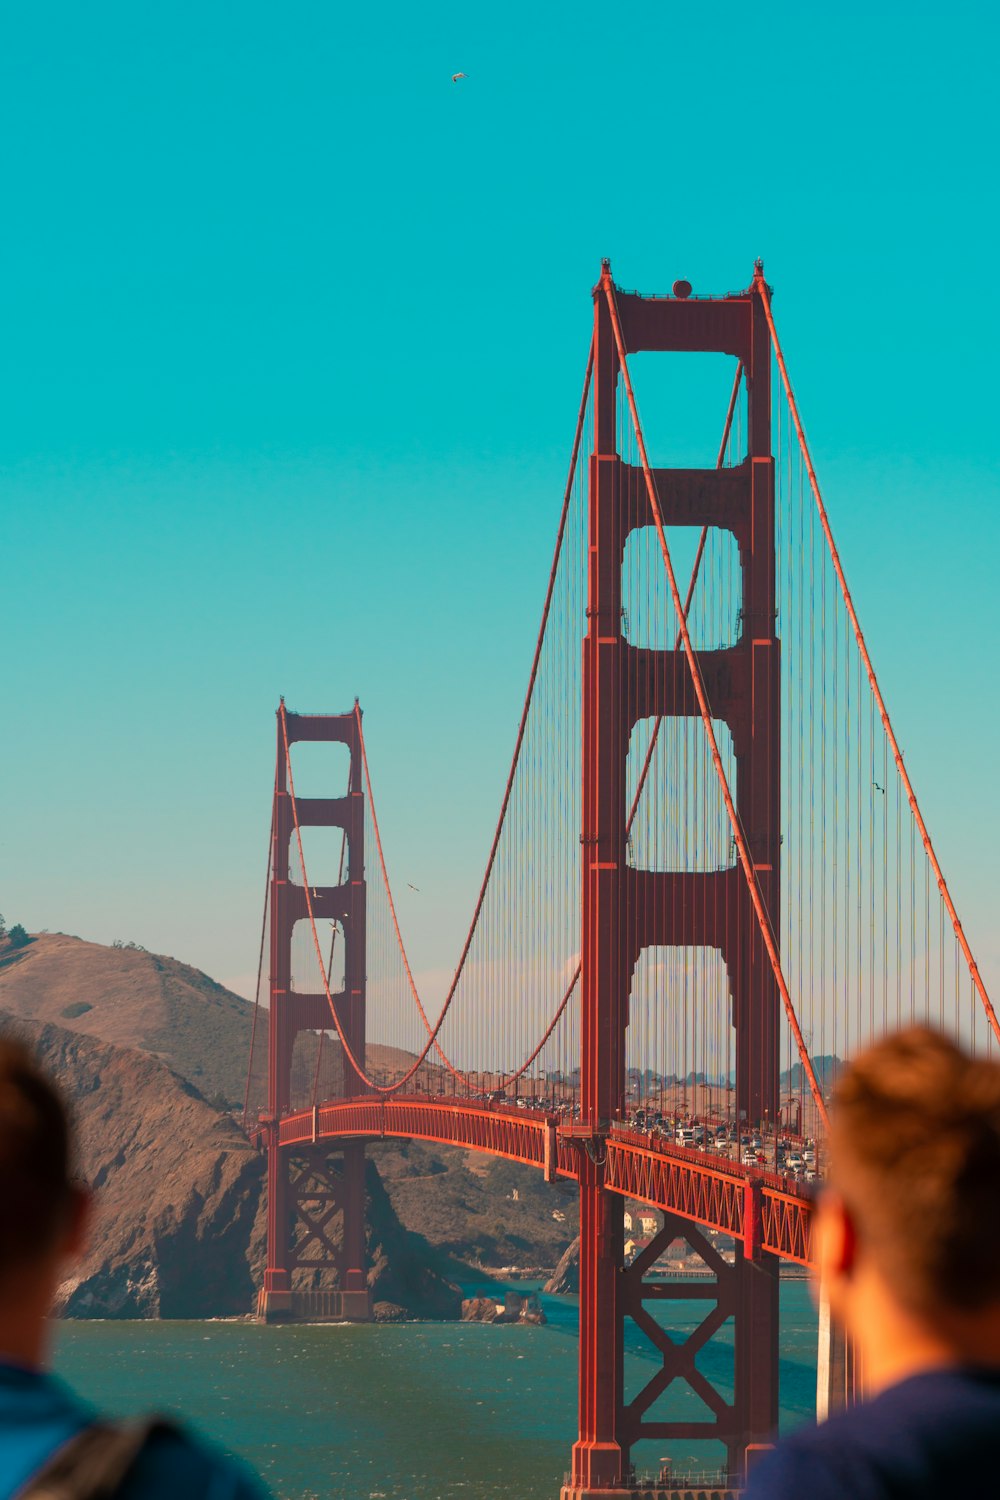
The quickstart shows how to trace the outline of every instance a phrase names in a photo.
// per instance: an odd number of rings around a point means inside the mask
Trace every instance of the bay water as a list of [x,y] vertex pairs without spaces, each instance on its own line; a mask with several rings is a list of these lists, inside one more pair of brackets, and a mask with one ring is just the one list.
[[[241,1322],[66,1322],[58,1325],[56,1371],[102,1409],[121,1416],[152,1410],[177,1415],[209,1438],[244,1456],[264,1478],[277,1500],[544,1500],[556,1500],[569,1460],[576,1422],[577,1299],[542,1296],[546,1326],[444,1323],[267,1327]],[[780,1381],[783,1431],[812,1415],[815,1401],[816,1319],[805,1282],[782,1282]],[[648,1443],[636,1455],[638,1468],[652,1470],[668,1454],[678,1471],[715,1467],[721,1459],[718,1445]],[[630,1324],[625,1374],[627,1397],[651,1379],[660,1360]],[[732,1347],[724,1331],[698,1355],[698,1368],[721,1389],[731,1391]],[[650,1304],[676,1342],[706,1315],[709,1303]],[[656,1407],[656,1415],[699,1417],[705,1410],[685,1386]]]

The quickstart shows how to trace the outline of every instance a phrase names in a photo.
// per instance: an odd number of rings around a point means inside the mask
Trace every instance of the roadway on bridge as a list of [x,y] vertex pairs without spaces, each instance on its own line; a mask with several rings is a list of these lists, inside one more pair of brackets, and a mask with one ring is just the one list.
[[739,1239],[750,1256],[766,1252],[809,1266],[812,1196],[795,1181],[618,1125],[596,1133],[564,1117],[527,1107],[403,1092],[387,1097],[368,1095],[330,1101],[265,1122],[255,1138],[263,1146],[268,1129],[276,1129],[278,1147],[285,1150],[352,1139],[405,1138],[480,1151],[539,1169],[552,1181],[556,1176],[578,1179],[582,1152],[603,1154],[607,1187],[614,1192]]

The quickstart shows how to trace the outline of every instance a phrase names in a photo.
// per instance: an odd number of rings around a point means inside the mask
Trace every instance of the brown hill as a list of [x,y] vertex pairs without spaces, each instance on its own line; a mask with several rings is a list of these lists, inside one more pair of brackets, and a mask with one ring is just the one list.
[[[212,1101],[242,1108],[253,1023],[253,1004],[219,984],[199,970],[176,959],[133,947],[108,947],[65,934],[36,934],[27,946],[16,950],[0,944],[0,1011],[86,1033],[119,1046],[136,1048],[162,1059]],[[293,1076],[293,1091],[307,1103],[313,1088],[317,1041],[312,1033],[300,1037]],[[251,1103],[262,1104],[266,1062],[267,1012],[263,1010],[258,1019]],[[369,1046],[369,1066],[386,1073],[407,1066],[413,1056],[394,1048]],[[339,1046],[326,1041],[320,1083],[337,1088]]]
[[253,1009],[250,1003],[222,987],[198,970],[175,959],[132,948],[111,948],[63,934],[38,934],[26,948],[0,954],[0,1008],[13,1015],[88,1034],[119,1047],[137,1048],[163,1060],[206,1095],[242,1105]]
[[[193,1318],[251,1313],[263,1273],[265,1239],[265,1164],[231,1119],[208,1103],[183,1079],[155,1058],[50,1025],[17,1020],[5,1024],[28,1042],[69,1099],[75,1116],[80,1155],[78,1170],[95,1190],[95,1214],[87,1254],[60,1291],[60,1308],[68,1316]],[[401,1316],[459,1317],[461,1295],[434,1268],[428,1246],[400,1224],[372,1165],[368,1177],[369,1282],[374,1300]],[[340,1225],[329,1226],[336,1241]]]
[[[17,952],[0,946],[0,1011],[90,1036],[118,1047],[135,1048],[166,1064],[215,1105],[242,1106],[253,1011],[252,1004],[219,985],[202,972],[175,959],[132,948],[111,948],[63,934],[40,934]],[[371,1147],[394,1212],[404,1226],[446,1256],[481,1267],[554,1266],[575,1232],[575,1192],[568,1184],[546,1185],[536,1171],[474,1154],[395,1141]],[[297,1048],[292,1089],[305,1103],[312,1095],[317,1039],[306,1033]],[[412,1060],[412,1054],[388,1047],[368,1045],[368,1066],[381,1073],[394,1072]],[[252,1104],[263,1104],[267,1012],[259,1016]],[[339,1047],[326,1041],[319,1096],[338,1091]],[[150,1101],[149,1139],[156,1140],[168,1117]]]
[[442,1150],[416,1142],[386,1140],[368,1148],[401,1222],[454,1260],[487,1270],[554,1267],[577,1231],[577,1188],[567,1181],[547,1184],[536,1169],[470,1151]]
[[255,1277],[249,1260],[263,1182],[263,1161],[231,1120],[209,1104],[184,1080],[155,1058],[51,1025],[18,1020],[8,1025],[29,1042],[70,1099],[77,1123],[81,1174],[96,1190],[96,1209],[89,1250],[79,1269],[63,1289],[64,1310],[73,1315],[190,1317],[247,1312],[252,1306]]

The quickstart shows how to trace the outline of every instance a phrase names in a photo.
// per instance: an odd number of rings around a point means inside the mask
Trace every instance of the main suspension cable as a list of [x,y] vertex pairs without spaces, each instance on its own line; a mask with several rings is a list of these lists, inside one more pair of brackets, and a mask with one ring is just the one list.
[[993,1033],[1000,1041],[1000,1023],[989,997],[954,903],[911,783],[875,672],[834,539],[827,511],[823,500],[771,310],[769,289],[764,279],[763,269],[759,262],[755,268],[754,285],[760,294],[775,356],[818,515],[867,677],[909,806],[937,881],[940,894],[953,924],[954,931]]
[[776,939],[750,853],[745,833],[734,802],[717,743],[701,666],[692,644],[690,632],[668,546],[656,485],[650,466],[627,363],[627,357],[610,272],[605,267],[601,280],[609,310],[622,377],[636,439],[650,505],[696,698],[708,740],[710,752],[733,832],[738,854],[760,930],[784,1007],[823,1126],[828,1126],[827,1110],[798,1021],[782,968]]
[[[542,1039],[519,1072],[505,1079],[502,1088],[517,1080],[535,1060],[552,1034],[563,1015],[581,977],[582,963],[578,962],[570,982]],[[636,818],[642,793],[650,771],[658,734],[663,721],[663,715],[658,715],[651,736],[627,819],[625,832],[628,839]],[[737,365],[715,469],[723,468],[726,449],[729,441],[743,369],[742,359]],[[686,617],[691,605],[705,548],[709,528],[706,524],[701,530],[684,603],[684,613]],[[683,637],[678,633],[675,649],[679,649]]]
[[[657,715],[640,773],[626,826],[626,839],[630,833],[638,809],[639,801],[651,768],[653,756],[664,716]],[[715,468],[719,471],[724,465],[725,455],[731,432],[738,394],[743,374],[743,361],[738,360]],[[701,529],[683,608],[686,617],[690,609],[706,544],[709,528],[706,523]],[[682,636],[679,631],[674,646],[675,651],[681,648]]]
[[381,871],[395,933],[412,997],[422,1021],[440,1056],[453,1075],[464,1079],[465,1075],[454,1067],[436,1040],[441,1025],[449,1009],[461,979],[483,907],[490,878],[493,871],[510,801],[537,677],[556,581],[571,500],[593,369],[594,351],[592,340],[589,352],[553,558],[525,697],[510,766],[488,859],[469,927],[438,1021],[432,1030],[414,980],[397,916],[383,850],[360,717],[358,721],[361,752]]
[[255,1043],[260,1003],[260,993],[270,891],[272,848],[274,832],[274,801],[272,800],[271,826],[268,841],[268,857],[258,965],[249,1054],[242,1119],[242,1128],[246,1131],[254,1059]]
[[[592,376],[594,351],[592,342],[588,358],[554,553],[528,685],[501,807],[477,902],[452,981],[436,1023],[432,1028],[414,981],[398,921],[387,870],[371,784],[371,779],[360,716],[357,720],[361,755],[384,887],[409,989],[429,1038],[424,1048],[406,1073],[389,1086],[376,1083],[357,1059],[341,1026],[327,980],[312,909],[311,893],[306,870],[293,783],[287,729],[283,708],[281,718],[288,780],[309,920],[324,988],[340,1041],[354,1069],[372,1090],[387,1095],[396,1092],[412,1077],[434,1047],[453,1076],[465,1082],[467,1076],[448,1059],[437,1039],[456,993],[480,917],[503,830],[525,733],[552,601],[572,494]],[[558,1013],[541,1044],[517,1072],[507,1077],[507,1084],[520,1076],[531,1064],[558,1021]]]
[[325,962],[317,931],[312,901],[312,888],[309,884],[295,792],[285,707],[282,701],[279,713],[288,786],[301,871],[308,922],[325,994],[337,1034],[346,1056],[357,1074],[372,1091],[384,1095],[393,1093],[411,1078],[427,1057],[444,1016],[444,1010],[425,1047],[404,1076],[391,1085],[379,1085],[367,1072],[363,1062],[358,1058],[346,1034],[332,996]]

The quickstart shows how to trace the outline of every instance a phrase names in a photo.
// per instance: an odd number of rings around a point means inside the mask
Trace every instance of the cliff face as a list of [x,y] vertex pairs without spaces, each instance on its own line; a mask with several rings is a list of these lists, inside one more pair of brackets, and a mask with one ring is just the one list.
[[[206,1102],[189,1084],[158,1060],[47,1024],[7,1020],[6,1025],[34,1048],[43,1066],[58,1078],[75,1114],[80,1152],[78,1171],[95,1189],[95,1212],[89,1247],[80,1265],[60,1290],[59,1309],[67,1316],[115,1318],[192,1318],[246,1314],[253,1311],[264,1265],[265,1163],[231,1119]],[[428,1246],[399,1223],[373,1165],[368,1166],[370,1284],[374,1301],[386,1303],[397,1316],[459,1317],[461,1295],[431,1266]]]
[[461,1292],[432,1265],[432,1255],[425,1239],[407,1228],[400,1222],[374,1162],[368,1161],[366,1182],[368,1223],[369,1284],[376,1316],[386,1320],[396,1316],[414,1316],[431,1319],[455,1319],[461,1315]]
[[[42,934],[14,953],[0,943],[0,1011],[31,1040],[73,1101],[80,1128],[83,1174],[98,1188],[98,1214],[89,1254],[63,1298],[72,1315],[192,1317],[251,1312],[263,1270],[265,1229],[264,1162],[250,1147],[224,1103],[242,1104],[253,1007],[186,964],[136,949],[111,949],[58,934]],[[484,1268],[553,1266],[575,1228],[575,1190],[568,1184],[546,1185],[537,1172],[473,1153],[388,1141],[368,1148],[377,1169],[368,1174],[370,1286],[385,1316],[458,1317],[460,1295],[438,1268],[455,1259]],[[313,1085],[316,1038],[309,1033],[295,1064],[309,1095]],[[406,1055],[378,1046],[368,1048],[372,1067],[393,1067]],[[259,1025],[257,1073],[267,1065],[261,1037]]]
[[62,1310],[71,1315],[105,1317],[196,1317],[247,1312],[254,1302],[254,1276],[248,1253],[263,1184],[263,1162],[232,1121],[209,1105],[188,1083],[156,1059],[51,1025],[17,1021],[11,1027],[35,1048],[42,1063],[60,1082],[76,1116],[80,1150],[79,1172],[95,1189],[95,1215],[88,1252],[61,1292]]
[[580,1238],[578,1235],[566,1249],[549,1280],[545,1283],[544,1290],[548,1294],[577,1293],[579,1289]]

